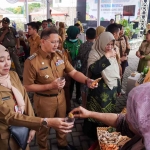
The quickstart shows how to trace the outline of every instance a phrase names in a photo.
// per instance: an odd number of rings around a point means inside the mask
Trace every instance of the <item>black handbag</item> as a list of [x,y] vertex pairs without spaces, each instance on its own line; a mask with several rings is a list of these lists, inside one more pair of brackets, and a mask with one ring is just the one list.
[[20,147],[21,148],[23,149],[21,150],[25,150],[27,146],[27,142],[29,134],[29,128],[16,126],[10,126],[9,128],[10,134],[8,142],[9,150],[11,150],[10,144],[9,143],[11,135]]

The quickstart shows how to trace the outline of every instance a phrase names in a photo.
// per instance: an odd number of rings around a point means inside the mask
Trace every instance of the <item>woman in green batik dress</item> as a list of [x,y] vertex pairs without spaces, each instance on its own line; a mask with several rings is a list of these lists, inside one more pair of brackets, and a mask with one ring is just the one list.
[[141,43],[141,47],[140,45],[138,52],[137,50],[136,55],[139,59],[139,62],[137,70],[139,73],[143,72],[144,67],[149,66],[150,60],[150,31],[149,29],[146,35],[146,40],[145,40]]
[[[98,88],[93,89],[89,89],[89,91],[87,99],[87,109],[91,111],[107,113],[114,113],[115,111],[116,98],[120,93],[121,89],[120,84],[120,80],[119,67],[116,58],[116,53],[114,49],[115,40],[113,35],[111,33],[107,32],[103,32],[98,38],[96,42],[95,42],[89,55],[88,62],[88,73],[90,77],[90,78],[95,79],[102,77],[102,78],[98,84]],[[106,125],[94,119],[90,118],[84,120],[83,130],[85,134],[94,139],[97,139],[96,127],[105,127]]]

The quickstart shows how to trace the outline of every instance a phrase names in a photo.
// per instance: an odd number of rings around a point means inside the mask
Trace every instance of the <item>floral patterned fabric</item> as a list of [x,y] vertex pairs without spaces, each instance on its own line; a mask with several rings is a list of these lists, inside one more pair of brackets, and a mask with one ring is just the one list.
[[[111,90],[104,81],[103,79],[99,82],[98,87],[98,88],[93,89],[89,89],[89,93],[87,99],[87,109],[93,111],[107,113],[115,113],[115,108],[117,92],[119,92],[118,87],[121,87],[119,86],[115,87]],[[99,60],[97,61],[89,67],[90,72],[92,72],[92,74],[91,78],[94,79],[101,77],[101,71],[108,67],[110,64],[109,60],[104,56]],[[90,118],[87,120],[98,123],[99,126],[105,126],[104,124],[95,120],[91,118]],[[118,80],[118,85],[120,85],[119,82]]]
[[150,83],[146,83],[136,87],[129,93],[127,103],[127,119],[135,130],[144,138],[144,143],[146,150],[149,150],[150,148],[150,93],[149,91],[150,87]]

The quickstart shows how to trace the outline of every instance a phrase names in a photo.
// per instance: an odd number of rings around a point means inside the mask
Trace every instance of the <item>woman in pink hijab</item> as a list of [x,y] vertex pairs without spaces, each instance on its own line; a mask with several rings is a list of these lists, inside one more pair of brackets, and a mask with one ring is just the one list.
[[98,120],[109,126],[115,127],[117,130],[117,132],[121,132],[122,135],[126,135],[132,139],[124,145],[121,149],[122,150],[142,150],[147,149],[145,150],[150,150],[150,83],[146,83],[134,88],[129,94],[127,102],[127,114],[125,115],[121,114],[107,113],[101,113],[90,111],[87,110],[81,107],[76,108],[70,112],[73,113],[75,117],[84,118],[93,118]]

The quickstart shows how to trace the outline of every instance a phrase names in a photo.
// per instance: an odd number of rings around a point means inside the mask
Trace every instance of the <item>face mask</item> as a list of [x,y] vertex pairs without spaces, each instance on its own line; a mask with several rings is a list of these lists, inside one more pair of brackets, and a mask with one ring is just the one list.
[[69,41],[74,42],[75,42],[79,39],[69,39]]

